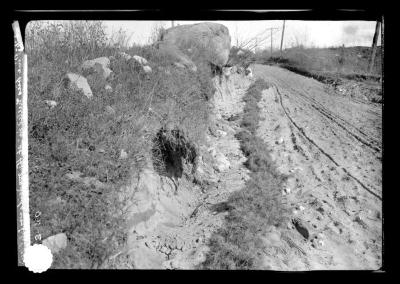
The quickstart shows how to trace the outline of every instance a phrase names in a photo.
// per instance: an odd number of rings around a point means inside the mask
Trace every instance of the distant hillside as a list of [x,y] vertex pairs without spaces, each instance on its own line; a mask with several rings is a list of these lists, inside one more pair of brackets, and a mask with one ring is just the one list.
[[[300,46],[298,47],[290,48],[283,51],[282,59],[293,67],[301,68],[311,72],[321,72],[338,73],[342,75],[359,74],[366,74],[368,70],[369,59],[371,55],[372,49],[371,47],[354,46],[355,47],[341,47],[319,48],[305,48]],[[259,62],[266,63],[274,62],[280,55],[279,51],[273,52],[272,57],[271,58],[270,53],[267,49],[255,55]],[[382,72],[382,48],[378,46],[373,70],[372,74],[376,76],[381,76]]]

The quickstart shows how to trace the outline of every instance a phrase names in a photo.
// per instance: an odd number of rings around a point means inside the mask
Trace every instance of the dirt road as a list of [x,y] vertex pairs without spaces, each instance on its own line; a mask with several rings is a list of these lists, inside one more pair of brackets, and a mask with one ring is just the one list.
[[265,91],[259,105],[265,120],[260,123],[258,134],[269,144],[280,171],[291,176],[284,194],[292,211],[292,217],[302,223],[301,227],[310,233],[308,239],[299,233],[300,229],[290,223],[284,230],[271,230],[266,237],[265,264],[267,269],[288,270],[338,269],[379,269],[382,264],[381,256],[382,240],[382,114],[381,105],[357,101],[333,92],[320,82],[277,67],[258,65],[253,65],[253,73],[256,78],[263,78],[274,86]]

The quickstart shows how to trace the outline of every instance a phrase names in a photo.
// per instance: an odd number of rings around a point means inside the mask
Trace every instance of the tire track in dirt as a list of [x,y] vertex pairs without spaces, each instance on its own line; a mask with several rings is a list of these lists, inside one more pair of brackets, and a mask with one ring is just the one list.
[[[380,146],[380,140],[370,133],[366,133],[362,131],[357,127],[325,108],[322,104],[318,102],[314,99],[306,96],[286,83],[284,82],[280,82],[290,91],[295,93],[300,96],[305,100],[310,103],[310,106],[335,123],[349,134],[362,143],[377,152],[380,153],[382,150]],[[353,132],[359,132],[362,135],[357,135]]]
[[[325,108],[320,104],[298,92],[296,92],[306,100],[313,102],[309,104],[316,110],[336,124],[360,142],[369,147],[377,152],[381,152],[381,148],[375,145],[379,145],[378,139],[374,137],[370,134],[365,133],[350,123],[339,117]],[[358,132],[365,137],[361,137],[353,132]],[[372,137],[371,141],[368,140],[368,136]],[[352,131],[348,128],[352,128]]]
[[278,170],[289,176],[285,189],[284,196],[292,213],[292,218],[299,218],[308,228],[310,236],[307,240],[290,223],[285,227],[269,232],[266,236],[265,263],[266,269],[293,271],[339,269],[378,269],[381,265],[382,222],[381,215],[381,200],[365,190],[361,183],[380,197],[380,174],[381,162],[376,151],[366,146],[311,105],[313,101],[305,99],[285,85],[291,84],[291,88],[307,91],[302,95],[312,97],[324,104],[326,108],[347,120],[353,125],[360,125],[364,133],[379,130],[379,116],[371,113],[368,105],[358,105],[347,98],[339,99],[327,93],[320,83],[276,67],[256,66],[252,69],[256,77],[263,78],[279,89],[280,96],[274,87],[264,92],[260,105],[261,115],[264,119],[260,124],[258,135],[271,146],[272,156],[278,166]]
[[[327,97],[327,95],[321,87],[319,82],[308,81],[302,82],[297,74],[288,74],[290,78],[286,82],[281,75],[286,75],[287,72],[278,71],[276,76],[272,74],[272,78],[269,77],[274,84],[285,92],[280,92],[284,98],[283,100],[288,100],[290,109],[287,108],[287,112],[296,121],[297,125],[305,125],[304,132],[313,134],[313,139],[318,145],[322,144],[327,146],[322,148],[339,164],[347,164],[346,169],[349,173],[368,188],[380,188],[381,179],[377,174],[382,170],[375,165],[381,164],[381,157],[382,153],[367,146],[360,139],[356,139],[353,134],[351,129],[344,129],[329,118],[313,107],[313,102],[318,98],[330,108],[343,109],[341,116],[352,121],[351,125],[360,121],[362,127],[366,122],[367,129],[381,129],[379,124],[377,124],[379,118],[368,113],[370,109],[364,106],[353,105],[352,101],[348,98],[336,102],[333,98]],[[292,91],[293,87],[301,89],[301,84],[305,84],[307,92],[303,94],[298,91]],[[289,87],[293,76],[298,82]],[[308,100],[307,96],[316,98]],[[374,192],[380,194],[380,189]],[[307,88],[307,86],[313,86],[313,88]],[[333,133],[335,139],[331,139]],[[349,103],[350,107],[345,104]],[[369,153],[366,155],[367,149]]]
[[[367,140],[372,138],[373,142],[377,145],[373,146],[381,149],[381,137],[378,138],[370,132],[365,131],[361,131],[360,127],[356,127],[349,121],[342,118],[336,113],[333,112],[326,109],[322,103],[317,101],[322,98],[318,97],[314,97],[310,96],[310,92],[309,92],[300,86],[296,84],[296,88],[293,87],[287,82],[278,78],[273,78],[277,83],[286,89],[291,91],[291,92],[303,97],[306,100],[318,106],[323,109],[334,117],[342,122],[343,124],[348,125],[355,131],[361,134]],[[332,91],[329,91],[330,97],[334,97],[336,99],[340,98],[344,100],[351,102],[356,102],[358,106],[363,105],[366,110],[366,112],[374,115],[381,119],[381,114],[379,114],[379,107],[369,103],[362,102],[362,104],[353,98],[346,97],[335,92],[332,95]],[[324,103],[329,103],[329,101],[324,101]],[[320,91],[324,91],[326,94],[325,89]]]
[[321,152],[338,167],[342,169],[345,173],[355,180],[367,191],[376,197],[380,200],[383,198],[379,195],[373,190],[368,187],[353,175],[345,168],[335,161],[335,160],[332,156],[327,153],[310,138],[306,135],[303,129],[304,128],[299,127],[290,116],[287,111],[283,104],[281,94],[278,89],[276,85],[274,85],[275,88],[279,96],[279,100],[283,110],[286,116],[289,120],[303,136]]

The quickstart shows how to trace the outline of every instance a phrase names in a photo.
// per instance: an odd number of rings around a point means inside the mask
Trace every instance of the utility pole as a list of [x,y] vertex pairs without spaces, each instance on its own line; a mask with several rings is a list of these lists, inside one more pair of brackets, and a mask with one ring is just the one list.
[[270,50],[270,57],[272,57],[273,47],[273,30],[278,30],[281,28],[276,28],[272,27],[268,29],[270,29],[270,45],[271,43]]
[[284,36],[285,24],[285,19],[283,22],[282,34],[281,39],[280,52],[281,58],[282,56],[282,49]]
[[272,57],[272,52],[273,40],[272,33],[272,29],[271,27],[270,32],[271,43],[270,50],[270,57]]
[[372,48],[372,52],[369,65],[368,72],[371,73],[372,73],[373,68],[375,59],[377,46],[377,42],[379,34],[379,30],[381,25],[381,22],[378,20],[376,23],[376,27],[373,39]]

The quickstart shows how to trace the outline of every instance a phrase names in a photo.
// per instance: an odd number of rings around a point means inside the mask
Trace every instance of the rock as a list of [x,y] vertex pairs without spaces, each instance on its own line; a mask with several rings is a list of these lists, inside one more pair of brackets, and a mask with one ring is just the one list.
[[47,203],[51,206],[59,206],[65,203],[65,199],[64,201],[59,195],[57,198],[49,200]]
[[284,190],[285,194],[290,194],[291,190],[289,187],[286,187]]
[[317,240],[315,239],[314,238],[311,242],[311,246],[314,248],[317,248],[318,246]]
[[308,240],[310,235],[308,226],[300,219],[298,218],[294,218],[292,221],[293,224],[298,232],[307,240]]
[[245,75],[251,78],[253,77],[253,74],[251,69],[250,68],[246,68],[248,69],[245,69]]
[[51,236],[43,240],[42,244],[46,246],[50,249],[52,253],[57,253],[61,250],[66,248],[67,244],[67,237],[65,233],[59,233],[59,234]]
[[107,84],[105,87],[105,90],[109,92],[112,92],[112,87],[111,86]]
[[288,171],[291,173],[293,173],[297,171],[302,171],[303,169],[299,167],[296,167]]
[[240,74],[244,74],[245,73],[245,69],[242,67],[238,67],[237,69],[237,73]]
[[82,76],[77,74],[72,73],[68,73],[65,78],[68,83],[68,87],[74,90],[76,90],[82,92],[87,98],[91,98],[93,95],[93,94],[89,85],[85,77]]
[[143,66],[143,69],[145,73],[151,73],[152,71],[151,67],[146,65],[147,66]]
[[87,187],[92,188],[93,186],[98,190],[104,189],[108,187],[103,183],[98,180],[94,177],[81,177],[82,173],[78,171],[74,171],[71,173],[67,173],[65,176],[70,179],[75,181],[80,182],[86,185]]
[[108,68],[110,64],[110,60],[106,57],[102,57],[91,60],[87,60],[82,64],[81,69],[84,71],[94,72],[101,75],[104,79],[108,78],[112,72],[112,70]]
[[113,108],[110,106],[106,106],[105,109],[106,113],[110,115],[114,115],[116,113],[114,109],[115,108]]
[[225,76],[229,76],[230,74],[231,67],[223,67],[222,70],[222,74]]
[[305,207],[301,206],[298,207],[300,211],[306,210],[305,209]]
[[215,158],[217,154],[217,153],[216,149],[212,147],[210,147],[206,150]]
[[228,77],[235,73],[236,72],[231,71],[233,70],[233,67],[223,67],[222,70],[223,75],[227,77]]
[[283,137],[280,137],[278,141],[276,141],[276,144],[282,144],[284,141]]
[[200,175],[204,175],[205,173],[205,172],[202,166],[200,165],[199,165],[196,170],[197,174]]
[[137,55],[134,55],[133,58],[135,60],[140,64],[143,66],[148,64],[148,61],[144,58]]
[[361,217],[360,215],[356,215],[355,220],[354,218],[354,222],[356,222],[361,225],[364,229],[367,229],[368,227],[367,225]]
[[57,107],[57,102],[52,100],[45,100],[46,105],[51,109],[55,107],[56,105]]
[[227,135],[227,133],[226,132],[221,130],[217,130],[216,133],[220,136],[218,137],[223,137]]
[[230,163],[228,159],[221,153],[218,153],[215,158],[215,160],[214,169],[218,171],[218,172],[222,172],[230,168]]
[[178,49],[191,55],[195,52],[197,57],[200,53],[209,62],[217,66],[222,67],[226,64],[229,58],[231,39],[228,28],[221,24],[206,22],[189,25],[182,25],[170,28],[165,31],[160,41],[169,45],[176,46]]
[[320,239],[314,238],[312,241],[312,245],[314,248],[318,248],[324,246],[324,241]]
[[179,68],[181,69],[185,69],[185,67],[182,63],[176,62],[175,61],[174,65]]
[[84,69],[87,69],[93,67],[96,63],[101,65],[105,67],[108,67],[110,65],[110,61],[109,58],[105,57],[101,57],[94,59],[90,60],[86,60],[82,65],[81,67]]
[[128,156],[127,152],[123,149],[121,149],[120,155],[120,159],[126,159]]
[[118,59],[118,57],[122,58],[127,61],[131,59],[132,57],[132,56],[124,52],[118,52],[116,56]]
[[72,173],[68,173],[65,175],[66,177],[71,179],[73,180],[77,180],[82,179],[79,177],[83,174],[81,172],[77,171],[73,171]]
[[126,60],[130,60],[132,57],[132,56],[124,52],[119,52],[118,55]]

